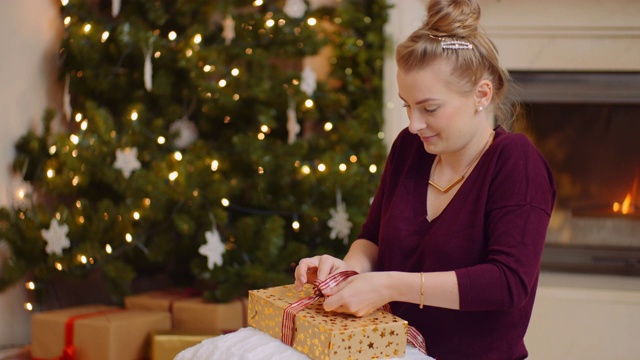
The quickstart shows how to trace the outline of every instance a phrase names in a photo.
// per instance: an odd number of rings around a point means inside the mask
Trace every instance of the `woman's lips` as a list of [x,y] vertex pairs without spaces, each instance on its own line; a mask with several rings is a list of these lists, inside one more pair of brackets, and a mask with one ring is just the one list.
[[421,134],[420,138],[422,142],[429,142],[433,140],[437,135],[433,135],[423,136]]

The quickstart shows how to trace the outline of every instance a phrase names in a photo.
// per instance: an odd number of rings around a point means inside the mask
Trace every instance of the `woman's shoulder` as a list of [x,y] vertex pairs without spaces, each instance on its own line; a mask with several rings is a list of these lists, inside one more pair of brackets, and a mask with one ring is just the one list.
[[552,176],[550,167],[545,157],[525,134],[509,132],[500,127],[497,127],[494,142],[495,147],[493,151],[494,165],[496,170],[505,172],[509,174],[521,173],[533,176],[534,173],[538,176],[546,173],[550,179]]
[[499,126],[495,130],[495,135],[493,143],[495,154],[502,160],[507,160],[517,161],[525,159],[529,161],[536,160],[546,165],[546,160],[542,154],[533,143],[529,137],[521,133],[512,133]]
[[[552,206],[555,195],[555,186],[552,172],[548,162],[526,135],[519,133],[511,133],[498,126],[493,145],[495,145],[491,163],[494,183],[497,193],[513,192],[511,199],[525,197],[531,202],[544,202],[540,194],[550,194],[544,199],[552,199],[548,202],[545,202],[545,206]],[[532,193],[537,195],[538,199],[529,199]]]
[[494,144],[501,148],[505,148],[509,149],[520,148],[520,149],[531,148],[535,149],[535,147],[529,138],[525,134],[519,133],[515,133],[509,132],[500,126],[498,126],[495,130]]

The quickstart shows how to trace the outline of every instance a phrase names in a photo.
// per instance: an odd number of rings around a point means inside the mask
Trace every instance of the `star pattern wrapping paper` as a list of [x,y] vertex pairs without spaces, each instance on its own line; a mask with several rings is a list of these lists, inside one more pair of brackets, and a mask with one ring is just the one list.
[[[379,310],[365,317],[356,317],[351,315],[324,311],[322,305],[325,298],[321,298],[297,314],[295,318],[295,331],[293,347],[314,360],[376,359],[395,358],[404,356],[406,350],[408,325],[406,321],[392,314]],[[313,288],[306,284],[302,292],[298,292],[293,284],[271,288],[249,291],[248,317],[249,325],[268,334],[277,339],[281,339],[283,311],[286,307],[298,300],[313,295]]]

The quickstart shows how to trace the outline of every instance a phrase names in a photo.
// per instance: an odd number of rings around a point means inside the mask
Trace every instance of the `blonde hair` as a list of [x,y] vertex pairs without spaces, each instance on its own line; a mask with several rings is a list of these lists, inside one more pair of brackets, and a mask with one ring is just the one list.
[[[481,12],[479,4],[474,0],[431,0],[427,7],[427,16],[422,26],[411,34],[405,41],[398,45],[396,52],[396,60],[399,70],[408,72],[421,69],[439,60],[445,60],[450,64],[454,83],[462,93],[468,93],[474,90],[475,86],[483,79],[489,80],[492,84],[493,90],[492,102],[494,115],[497,123],[509,130],[512,119],[512,111],[507,95],[510,77],[507,71],[500,66],[497,49],[485,32],[479,29],[479,23]],[[444,49],[440,40],[444,37],[464,41],[472,44],[472,49]]]

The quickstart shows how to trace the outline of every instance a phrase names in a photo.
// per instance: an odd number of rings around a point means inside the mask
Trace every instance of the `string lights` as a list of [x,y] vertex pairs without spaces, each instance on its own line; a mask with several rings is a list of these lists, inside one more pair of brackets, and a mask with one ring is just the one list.
[[[159,26],[143,40],[134,25],[114,18],[108,24],[69,12],[78,10],[67,0],[60,0],[64,11],[63,22],[69,40],[64,49],[77,63],[69,62],[70,90],[76,93],[98,79],[102,69],[77,66],[79,53],[73,53],[73,47],[101,44],[112,49],[128,49],[110,71],[104,71],[106,81],[102,85],[120,82],[124,78],[141,80],[142,68],[133,68],[142,46],[146,60],[152,56],[154,66],[175,56],[197,89],[185,87],[196,100],[185,100],[182,109],[186,115],[181,119],[199,126],[209,121],[234,129],[253,120],[259,122],[247,132],[257,146],[269,149],[283,141],[284,109],[264,110],[264,118],[254,119],[240,112],[236,114],[227,108],[234,106],[244,107],[250,101],[256,102],[256,95],[242,86],[256,76],[246,64],[264,55],[265,47],[260,41],[271,41],[279,36],[301,37],[291,46],[299,53],[305,52],[312,39],[304,32],[324,21],[343,22],[341,17],[318,19],[306,8],[291,8],[287,16],[277,12],[268,12],[253,21],[243,12],[247,9],[228,11],[215,18],[219,41],[201,28],[196,32],[175,25],[171,31]],[[292,231],[302,233],[304,221],[320,222],[318,213],[304,218],[301,211],[283,211],[276,206],[258,209],[235,201],[236,181],[243,185],[244,179],[227,178],[229,184],[211,196],[212,191],[197,183],[190,185],[192,174],[202,174],[201,169],[206,170],[206,181],[228,177],[235,165],[233,156],[245,149],[219,149],[200,159],[193,155],[190,147],[198,138],[197,134],[184,146],[175,142],[175,132],[158,125],[166,116],[134,95],[129,105],[117,103],[121,94],[111,94],[116,105],[106,111],[92,109],[74,99],[74,121],[69,128],[78,130],[61,141],[48,142],[46,149],[52,161],[46,162],[44,172],[49,186],[57,190],[64,186],[90,191],[92,182],[103,181],[108,191],[118,192],[148,177],[157,176],[168,189],[183,197],[177,207],[187,208],[201,197],[202,206],[215,209],[217,205],[231,212],[265,216],[276,215],[286,218]],[[64,256],[46,265],[58,271],[71,271],[79,266],[87,268],[117,256],[128,249],[138,248],[145,252],[149,234],[141,227],[152,222],[151,198],[133,195],[123,200],[123,207],[99,212],[98,218],[107,223],[127,224],[128,233],[120,232],[107,243],[103,243],[92,253],[76,245],[64,251]],[[316,95],[317,75],[307,67],[302,74],[286,78],[283,93],[290,98],[295,119],[299,126],[290,144],[295,146],[313,135],[325,136],[328,142],[338,140],[343,126],[339,119],[325,114],[330,89],[322,88],[323,94]],[[311,152],[289,164],[293,180],[314,183],[330,178],[332,182],[340,182],[354,174],[377,173],[377,166],[358,163],[358,156],[335,154],[324,159]],[[76,234],[82,234],[95,219],[92,208],[77,200],[69,213],[56,213],[55,218],[62,223],[63,217]],[[252,160],[250,176],[281,173],[281,162]],[[154,87],[142,96],[173,100],[175,93],[155,87],[168,86],[160,81],[162,68],[153,74]],[[211,42],[239,47],[232,50],[237,59],[226,64],[224,57],[211,55]],[[100,156],[120,172],[103,172],[92,169],[91,161],[100,161]],[[323,118],[331,121],[318,121],[318,127],[310,130],[303,127]],[[24,190],[15,193],[17,198],[23,199],[29,194]],[[150,47],[149,36],[157,37],[154,50]],[[252,4],[256,9],[264,5],[263,0],[255,0]],[[356,68],[346,67],[344,74],[354,75]],[[27,282],[28,290],[36,291],[35,282]],[[180,115],[180,106],[173,110],[173,120]],[[330,56],[330,64],[337,65],[337,56]],[[359,38],[355,44],[361,48],[365,43]],[[145,190],[158,192],[153,184]],[[220,206],[212,200],[220,198]],[[33,304],[24,307],[33,310]],[[336,178],[329,174],[342,174]]]

